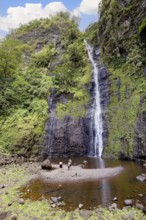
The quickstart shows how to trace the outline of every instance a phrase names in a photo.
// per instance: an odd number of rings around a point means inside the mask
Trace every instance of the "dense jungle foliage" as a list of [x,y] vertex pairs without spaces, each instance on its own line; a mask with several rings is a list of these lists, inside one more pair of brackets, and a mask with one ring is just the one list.
[[[57,113],[59,117],[72,113],[73,117],[79,117],[85,114],[84,105],[88,101],[89,95],[86,88],[90,78],[91,71],[88,63],[86,50],[84,44],[83,37],[74,18],[70,19],[69,14],[65,13],[61,13],[50,19],[42,19],[33,21],[26,25],[22,25],[19,29],[15,30],[1,42],[0,47],[0,152],[7,153],[17,153],[18,155],[33,156],[37,155],[43,143],[43,135],[45,131],[45,123],[49,113],[47,98],[54,90],[58,94],[65,93],[70,95],[68,101],[65,103],[57,103]],[[75,111],[77,107],[80,111]]]

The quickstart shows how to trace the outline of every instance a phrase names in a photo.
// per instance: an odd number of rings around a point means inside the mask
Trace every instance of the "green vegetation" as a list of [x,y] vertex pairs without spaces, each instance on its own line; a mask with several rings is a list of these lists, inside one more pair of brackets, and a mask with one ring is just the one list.
[[91,24],[87,27],[87,28],[84,34],[85,37],[87,41],[91,44],[95,46],[99,46],[99,42],[97,30],[98,30],[98,22],[96,22]]
[[42,140],[45,130],[45,123],[48,117],[48,108],[47,97],[54,89],[58,96],[64,93],[67,98],[65,103],[57,102],[56,113],[59,117],[63,117],[67,115],[71,115],[74,117],[83,117],[85,114],[85,106],[88,101],[89,97],[87,90],[91,72],[91,68],[88,62],[87,53],[84,44],[82,34],[78,29],[78,26],[74,19],[70,19],[68,13],[61,13],[50,19],[43,19],[32,21],[27,25],[23,25],[18,29],[13,31],[0,45],[0,73],[1,77],[0,82],[0,144],[0,152],[15,153],[27,156],[34,156],[38,154],[39,150],[42,146]]
[[[146,51],[144,46],[145,24],[145,12],[141,2],[135,0],[131,1],[103,0],[100,9],[100,16],[98,32],[102,56],[106,65],[111,73],[110,80],[111,84],[110,89],[110,103],[108,109],[108,127],[109,135],[108,146],[105,150],[105,154],[118,157],[120,153],[122,153],[132,159],[134,158],[135,142],[135,130],[139,115],[145,110],[145,99],[146,83],[144,73],[144,68],[146,64]],[[143,103],[139,104],[142,99]],[[142,138],[142,135],[138,138]],[[141,149],[141,155],[143,154]]]
[[4,78],[6,78],[15,73],[16,70],[18,66],[19,62],[21,62],[21,57],[22,53],[21,44],[18,40],[7,39],[2,43],[0,45],[0,76]]
[[139,27],[139,31],[141,39],[141,40],[146,46],[146,16],[141,23]]
[[73,43],[69,44],[65,52],[62,56],[61,63],[54,71],[54,77],[53,82],[54,86],[57,90],[57,93],[66,93],[71,95],[71,99],[69,97],[67,103],[58,103],[57,108],[57,115],[60,117],[67,115],[71,115],[74,117],[83,117],[85,114],[85,105],[88,101],[89,97],[88,91],[87,90],[91,75],[91,68],[86,55],[86,51],[82,38]]

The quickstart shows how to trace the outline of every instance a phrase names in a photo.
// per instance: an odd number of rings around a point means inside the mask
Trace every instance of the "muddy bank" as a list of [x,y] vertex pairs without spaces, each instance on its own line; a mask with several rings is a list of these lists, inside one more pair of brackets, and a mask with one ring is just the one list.
[[63,166],[63,168],[59,168],[58,165],[54,164],[53,163],[53,167],[54,169],[50,171],[43,170],[39,170],[38,175],[38,177],[40,177],[44,179],[45,181],[50,182],[55,182],[53,183],[62,182],[75,182],[88,181],[99,180],[97,179],[108,178],[117,175],[121,172],[122,172],[124,168],[120,166],[118,167],[112,168],[94,169],[85,169],[79,166],[71,166],[71,168],[69,170],[67,166]]

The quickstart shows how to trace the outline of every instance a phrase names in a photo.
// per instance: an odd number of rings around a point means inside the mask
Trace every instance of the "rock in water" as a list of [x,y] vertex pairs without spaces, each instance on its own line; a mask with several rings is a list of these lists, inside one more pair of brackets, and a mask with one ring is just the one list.
[[63,168],[63,162],[61,162],[63,161],[59,162],[59,167],[62,168]]
[[51,170],[52,169],[52,165],[49,159],[46,159],[42,164],[42,166],[41,164],[42,169]]
[[79,204],[78,208],[79,206],[79,209],[81,209],[83,208],[83,204]]
[[132,206],[133,204],[133,200],[131,199],[126,199],[124,202],[125,205]]
[[143,197],[143,194],[141,193],[137,195],[140,197]]
[[138,203],[136,204],[136,208],[143,210],[144,210],[144,206],[142,204]]
[[138,176],[135,178],[139,180],[142,182],[146,181],[146,174],[142,174]]
[[115,197],[111,200],[114,201],[118,201],[118,199],[119,198]]

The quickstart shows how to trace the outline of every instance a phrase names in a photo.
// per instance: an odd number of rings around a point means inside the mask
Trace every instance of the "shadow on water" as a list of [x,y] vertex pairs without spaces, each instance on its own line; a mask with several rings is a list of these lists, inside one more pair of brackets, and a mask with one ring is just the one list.
[[[110,178],[106,178],[96,181],[72,183],[49,183],[41,179],[34,180],[30,182],[21,189],[22,194],[23,192],[24,199],[38,200],[47,199],[49,200],[51,196],[57,197],[61,196],[63,200],[67,205],[63,207],[66,211],[73,210],[78,207],[79,203],[84,204],[84,208],[89,209],[98,206],[98,205],[107,206],[112,203],[112,199],[115,197],[119,198],[117,202],[118,208],[122,208],[124,205],[123,201],[127,198],[138,200],[144,205],[146,205],[146,183],[143,183],[137,180],[135,177],[145,172],[145,168],[141,165],[133,162],[124,161],[96,158],[73,158],[73,165],[79,165],[84,160],[88,160],[88,169],[95,168],[103,168],[110,167],[123,166],[124,170],[118,175]],[[52,163],[59,163],[60,159],[51,159]],[[65,163],[67,164],[68,158],[61,159]],[[138,197],[141,192],[144,196],[142,197]]]

